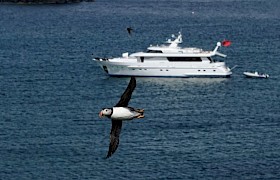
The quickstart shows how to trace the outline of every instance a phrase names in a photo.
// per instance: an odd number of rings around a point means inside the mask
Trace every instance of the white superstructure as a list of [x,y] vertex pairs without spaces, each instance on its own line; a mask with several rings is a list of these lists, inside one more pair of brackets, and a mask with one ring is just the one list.
[[178,46],[182,41],[182,35],[179,31],[178,37],[172,36],[174,40],[169,39],[165,45],[156,46],[152,46],[148,47],[146,52],[139,52],[131,54],[123,53],[122,57],[107,59],[109,58],[94,58],[93,60],[97,62],[108,75],[113,76],[132,76],[155,77],[224,77],[229,77],[232,73],[230,68],[226,66],[225,62],[214,60],[215,56],[217,56],[225,58],[227,56],[217,51],[221,44],[219,41],[213,51],[205,51],[201,49],[197,48],[188,48],[190,47],[183,48]]

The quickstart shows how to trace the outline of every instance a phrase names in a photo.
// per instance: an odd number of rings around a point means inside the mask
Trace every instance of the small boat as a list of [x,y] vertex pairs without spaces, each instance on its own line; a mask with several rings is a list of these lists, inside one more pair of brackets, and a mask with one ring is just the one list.
[[257,72],[245,72],[243,73],[246,77],[251,78],[267,78],[270,76],[267,74],[261,74]]

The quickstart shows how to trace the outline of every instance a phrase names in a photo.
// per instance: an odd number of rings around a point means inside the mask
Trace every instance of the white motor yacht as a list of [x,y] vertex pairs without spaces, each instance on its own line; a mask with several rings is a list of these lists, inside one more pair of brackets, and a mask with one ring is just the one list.
[[216,59],[216,57],[221,57],[225,59],[226,55],[218,52],[219,47],[223,45],[219,41],[213,51],[205,51],[201,49],[192,47],[180,47],[179,44],[182,43],[182,34],[179,32],[178,36],[172,35],[173,39],[169,39],[166,43],[162,45],[152,46],[148,47],[146,52],[138,52],[130,54],[128,53],[123,53],[122,57],[110,58],[93,58],[94,61],[97,62],[106,73],[111,76],[131,76],[154,77],[229,77],[232,73],[231,69],[226,66],[225,62]]

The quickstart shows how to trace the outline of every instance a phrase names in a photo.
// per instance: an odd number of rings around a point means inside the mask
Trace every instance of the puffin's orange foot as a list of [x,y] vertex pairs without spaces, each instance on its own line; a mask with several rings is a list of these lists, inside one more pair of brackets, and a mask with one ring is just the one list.
[[144,115],[140,115],[136,117],[138,118],[138,119],[146,117]]

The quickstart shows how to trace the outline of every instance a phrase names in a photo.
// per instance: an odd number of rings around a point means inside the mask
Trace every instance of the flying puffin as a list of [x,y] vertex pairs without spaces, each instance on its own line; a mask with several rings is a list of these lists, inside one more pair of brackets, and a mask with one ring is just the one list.
[[108,152],[106,158],[108,158],[117,150],[119,143],[119,137],[121,132],[122,122],[122,121],[127,120],[131,120],[135,118],[144,118],[144,110],[142,109],[137,109],[130,107],[128,107],[128,104],[131,98],[132,93],[134,90],[136,86],[136,79],[133,77],[131,77],[130,81],[126,89],[122,95],[119,101],[114,107],[110,108],[105,108],[100,111],[99,116],[100,118],[105,117],[107,117],[111,119],[112,127],[111,125],[110,139],[110,143]]
[[131,27],[127,27],[127,31],[130,36],[131,34],[131,33],[133,30]]

